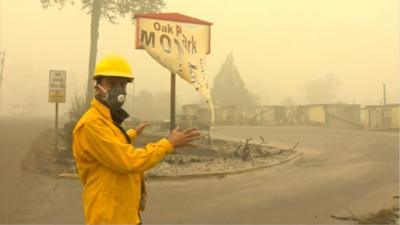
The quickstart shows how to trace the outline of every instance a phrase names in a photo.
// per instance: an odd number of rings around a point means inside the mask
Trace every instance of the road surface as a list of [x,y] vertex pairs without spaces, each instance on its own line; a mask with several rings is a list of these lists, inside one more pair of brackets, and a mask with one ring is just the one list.
[[[253,137],[256,142],[260,134],[272,145],[287,147],[299,142],[298,150],[304,153],[303,157],[285,165],[218,179],[203,179],[176,181],[148,181],[149,193],[147,209],[143,215],[144,223],[321,223],[344,223],[330,218],[331,214],[348,215],[347,207],[354,213],[359,214],[391,206],[392,195],[398,195],[399,181],[399,142],[398,133],[362,131],[299,126],[275,127],[217,127],[213,133],[213,137],[237,140]],[[2,120],[0,124],[0,141],[1,145],[0,156],[0,223],[83,223],[82,207],[80,199],[81,187],[78,180],[58,179],[28,173],[20,170],[20,162],[37,136],[46,129],[53,126],[51,120]]]

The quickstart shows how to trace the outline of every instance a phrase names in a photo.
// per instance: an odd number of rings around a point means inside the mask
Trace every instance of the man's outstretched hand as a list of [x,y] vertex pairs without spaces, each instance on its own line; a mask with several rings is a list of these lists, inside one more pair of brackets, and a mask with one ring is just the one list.
[[150,124],[149,122],[142,122],[144,123],[140,123],[135,129],[135,130],[138,136],[139,135],[140,135],[145,128],[151,125]]
[[200,138],[200,134],[198,130],[199,129],[194,128],[188,129],[184,131],[180,131],[180,128],[178,127],[171,132],[168,139],[174,147],[175,148],[183,147],[183,146],[191,144],[189,143],[196,140],[197,140]]

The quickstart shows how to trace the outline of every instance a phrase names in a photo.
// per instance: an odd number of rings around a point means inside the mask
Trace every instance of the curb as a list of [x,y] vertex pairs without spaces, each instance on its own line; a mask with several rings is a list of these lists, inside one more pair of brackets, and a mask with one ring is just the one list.
[[192,174],[168,175],[147,175],[146,177],[152,180],[167,180],[175,179],[173,180],[184,179],[206,178],[220,178],[224,177],[228,175],[234,175],[257,170],[271,167],[283,164],[303,155],[303,153],[299,152],[297,152],[297,153],[288,158],[284,159],[284,160],[265,165],[263,165],[256,167],[245,169],[228,171],[220,172],[202,173]]
[[[156,180],[185,179],[206,178],[221,178],[228,175],[233,175],[256,170],[267,168],[283,164],[303,155],[303,153],[299,152],[297,152],[297,153],[281,161],[276,162],[269,164],[251,168],[245,169],[228,171],[220,172],[202,173],[192,174],[168,175],[150,175],[144,176],[147,178],[152,180]],[[71,173],[63,173],[58,175],[59,178],[76,179],[80,179],[79,174]]]
[[77,179],[81,178],[80,177],[79,174],[73,173],[63,173],[61,174],[60,174],[56,177],[62,178]]

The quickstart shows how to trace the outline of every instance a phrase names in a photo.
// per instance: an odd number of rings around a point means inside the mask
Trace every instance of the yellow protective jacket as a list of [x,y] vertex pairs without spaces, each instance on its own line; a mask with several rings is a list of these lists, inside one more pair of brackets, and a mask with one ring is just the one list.
[[[165,155],[173,151],[173,147],[167,139],[162,139],[156,143],[148,144],[144,149],[136,148],[129,144],[122,132],[113,122],[110,111],[107,107],[97,100],[93,99],[89,110],[84,114],[75,127],[73,133],[73,155],[75,159],[83,188],[82,194],[85,218],[86,224],[139,224],[140,220],[138,215],[140,208],[141,195],[146,195],[140,191],[146,189],[141,186],[143,182],[143,172],[151,168],[164,158]],[[126,132],[132,140],[137,136],[135,130],[131,129]]]

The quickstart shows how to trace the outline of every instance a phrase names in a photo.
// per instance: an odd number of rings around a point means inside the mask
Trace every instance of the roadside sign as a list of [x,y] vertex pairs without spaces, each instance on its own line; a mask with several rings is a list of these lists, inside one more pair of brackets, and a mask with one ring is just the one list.
[[49,103],[55,103],[55,150],[58,151],[58,103],[65,103],[66,101],[66,71],[62,70],[50,70],[49,73]]
[[66,101],[66,71],[60,70],[50,70],[49,75],[49,97],[48,99],[49,103],[65,103]]
[[176,74],[194,87],[196,91],[206,98],[211,110],[211,125],[214,124],[215,116],[212,100],[205,73],[205,67],[206,55],[210,54],[210,41],[211,27],[212,23],[178,13],[150,13],[146,14],[136,14],[134,18],[136,19],[136,40],[135,45],[136,49],[143,49],[156,61],[171,72],[171,87],[170,128],[171,132],[175,127],[175,110]]

